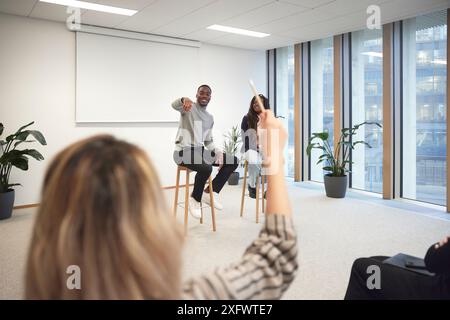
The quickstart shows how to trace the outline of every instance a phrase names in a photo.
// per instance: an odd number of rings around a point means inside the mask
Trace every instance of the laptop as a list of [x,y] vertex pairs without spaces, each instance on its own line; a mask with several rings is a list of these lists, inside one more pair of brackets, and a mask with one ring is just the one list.
[[408,270],[417,273],[429,276],[433,276],[436,274],[429,272],[426,268],[425,263],[423,259],[405,254],[401,253],[396,255],[383,261],[383,263],[388,264]]

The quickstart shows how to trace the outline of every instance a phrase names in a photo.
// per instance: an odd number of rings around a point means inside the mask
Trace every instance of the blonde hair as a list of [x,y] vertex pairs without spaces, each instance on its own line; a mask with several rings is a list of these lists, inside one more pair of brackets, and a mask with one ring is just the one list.
[[[57,155],[47,171],[42,192],[42,198],[35,224],[28,257],[26,273],[26,298],[31,299],[177,299],[181,292],[181,255],[183,235],[168,209],[154,168],[144,151],[135,146],[108,135],[100,135],[72,144]],[[68,289],[66,282],[69,276],[66,272],[70,265],[77,265],[81,271],[81,289]]]

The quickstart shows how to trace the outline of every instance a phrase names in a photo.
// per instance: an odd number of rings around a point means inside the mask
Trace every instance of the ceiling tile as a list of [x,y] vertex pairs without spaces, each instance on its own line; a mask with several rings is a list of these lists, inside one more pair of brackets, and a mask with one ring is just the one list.
[[[341,33],[355,31],[365,28],[368,15],[365,11],[369,5],[375,4],[380,6],[382,23],[396,21],[450,7],[450,0],[252,0],[86,0],[103,4],[138,10],[140,11],[132,17],[82,10],[81,23],[173,37],[185,38],[227,46],[257,49],[265,49],[322,38]],[[65,22],[70,15],[65,6],[43,3],[36,0],[0,0],[0,12],[43,19]],[[271,34],[272,36],[260,39],[228,34],[206,29],[210,24],[222,24]]]
[[111,28],[120,23],[124,21],[128,18],[127,16],[107,13],[102,12],[90,11],[86,11],[81,17],[81,22],[82,24],[86,24],[105,27],[109,27]]
[[[133,17],[127,16],[102,12],[91,10],[86,10],[86,12],[82,15],[81,19],[83,24],[86,24],[111,28],[123,22],[128,19]],[[157,1],[158,0],[129,0],[125,1],[121,0],[89,0],[99,4],[118,7],[126,9],[141,10],[147,6]]]
[[120,7],[121,8],[137,10],[141,9],[153,3],[158,0],[125,0],[127,1],[121,0],[87,0],[85,1],[93,2],[104,5]]
[[299,40],[285,37],[273,36],[262,38],[255,38],[237,35],[230,34],[215,40],[212,40],[207,43],[210,43],[228,46],[248,49],[252,49],[265,50],[297,43],[300,42]]
[[333,18],[333,13],[325,12],[320,9],[312,9],[307,11],[295,14],[285,18],[274,21],[258,26],[258,30],[272,34],[277,34],[283,32],[281,31],[289,30],[303,26],[309,25],[314,23],[327,21],[329,19]]
[[309,10],[308,8],[293,5],[276,1],[259,8],[227,20],[223,21],[224,25],[240,28],[249,28],[267,23],[276,20],[284,20],[283,18],[287,17],[293,14]]
[[208,41],[214,39],[216,39],[228,34],[219,31],[206,29],[201,29],[201,30],[185,35],[185,37],[193,40],[202,41]]
[[139,30],[145,32],[149,32],[172,22],[214,2],[218,0],[193,0],[189,1],[169,0],[159,0],[144,8],[144,9],[122,23],[117,25],[115,27],[133,30]]
[[329,19],[325,22],[320,22],[288,30],[280,33],[281,34],[288,37],[297,37],[306,39],[313,40],[320,38],[324,38],[335,35],[359,29],[364,28],[366,20],[365,10],[347,15],[345,15],[335,18]]
[[329,4],[323,6],[319,9],[338,15],[343,15],[350,14],[356,12],[363,11],[365,12],[370,5],[378,5],[389,2],[393,2],[395,0],[357,0],[359,1],[351,0],[337,0]]
[[380,5],[381,11],[381,17],[382,23],[397,21],[408,18],[432,12],[438,10],[450,7],[450,2],[447,0],[429,0],[425,1],[421,0],[394,0]]
[[[280,2],[293,4],[296,5],[308,8],[317,8],[323,6],[323,5],[335,2],[337,0],[280,0]],[[359,0],[355,0],[357,1]]]
[[0,12],[11,14],[24,16],[28,16],[30,13],[37,0],[0,0]]
[[271,0],[219,0],[177,20],[162,27],[152,30],[157,33],[173,33],[179,35],[184,35],[205,28],[210,25],[215,24],[220,24],[224,21],[233,17],[243,14],[261,7],[273,1]]
[[[50,20],[55,21],[65,22],[71,15],[71,13],[67,13],[67,6],[53,4],[41,2],[37,2],[29,16],[33,18],[38,18]],[[85,14],[85,10],[81,10],[81,14]]]

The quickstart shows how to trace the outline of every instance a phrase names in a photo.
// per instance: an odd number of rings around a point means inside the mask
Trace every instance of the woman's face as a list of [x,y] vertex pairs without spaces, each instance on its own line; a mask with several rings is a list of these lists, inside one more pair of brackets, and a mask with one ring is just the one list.
[[[258,114],[261,113],[262,110],[261,109],[256,98],[255,98],[253,103],[252,106],[253,110]],[[264,103],[264,98],[262,98],[260,97],[262,103]]]

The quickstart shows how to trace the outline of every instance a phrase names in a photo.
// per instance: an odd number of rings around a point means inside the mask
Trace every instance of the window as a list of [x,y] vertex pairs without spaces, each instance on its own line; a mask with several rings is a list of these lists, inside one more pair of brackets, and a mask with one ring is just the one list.
[[[383,85],[382,80],[383,76],[382,51],[382,30],[367,30],[369,29],[351,33],[351,53],[352,67],[351,76],[352,90],[351,121],[352,125],[358,124],[367,121],[377,122],[382,125],[382,97]],[[352,153],[352,160],[354,163],[351,168],[352,172],[352,187],[373,192],[382,193],[382,176],[383,140],[382,129],[374,125],[361,126],[355,139],[364,141],[370,144],[371,148],[361,144],[356,146]]]
[[294,47],[292,46],[276,49],[276,56],[276,114],[284,123],[285,128],[288,130],[288,145],[285,151],[285,171],[288,177],[294,177],[295,164],[294,163],[294,150],[295,144],[294,140],[295,136],[294,117]]
[[402,159],[402,197],[443,205],[446,204],[446,84],[447,79],[446,70],[446,43],[447,39],[446,10],[403,21],[403,115],[402,120],[403,128]]
[[[333,50],[333,38],[311,41],[311,52],[310,56],[311,62],[311,110],[310,114],[311,120],[311,124],[310,129],[311,133],[327,131],[329,135],[330,146],[333,148],[333,121],[334,103]],[[310,160],[311,162],[311,175],[309,179],[322,182],[324,173],[322,169],[323,164],[316,165],[318,158],[322,153],[318,150],[313,148]]]

